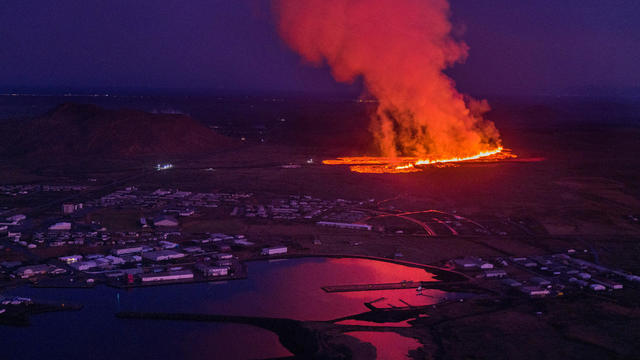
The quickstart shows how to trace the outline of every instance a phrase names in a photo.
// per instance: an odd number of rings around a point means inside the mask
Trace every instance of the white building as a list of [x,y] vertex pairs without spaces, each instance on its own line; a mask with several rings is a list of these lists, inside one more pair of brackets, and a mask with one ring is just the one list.
[[157,243],[162,246],[163,249],[170,249],[177,248],[178,246],[178,244],[168,241],[162,240]]
[[70,264],[71,267],[78,271],[85,271],[94,268],[98,267],[98,263],[97,262],[92,260],[93,261],[82,261]]
[[286,254],[288,250],[286,246],[277,246],[275,247],[271,247],[263,248],[261,254],[264,255],[271,255]]
[[68,231],[71,230],[71,223],[69,222],[59,222],[49,226],[48,230]]
[[113,249],[112,252],[115,255],[120,255],[136,253],[141,253],[143,250],[142,246],[135,246],[137,247],[132,247],[117,249]]
[[623,285],[619,283],[612,281],[608,279],[595,279],[595,278],[591,280],[596,283],[600,284],[608,288],[615,290],[623,289]]
[[172,250],[160,250],[158,251],[154,251],[143,253],[142,257],[148,260],[155,261],[165,261],[169,260],[182,258],[186,256],[184,253],[177,252]]
[[495,268],[494,267],[494,265],[490,263],[486,262],[480,262],[479,265],[480,269],[486,270]]
[[345,229],[364,230],[371,231],[373,227],[370,225],[366,224],[344,223],[336,222],[320,221],[315,223],[318,224],[316,225],[323,226],[341,228]]
[[141,276],[142,282],[167,281],[171,281],[189,279],[193,279],[194,275],[190,270],[182,270],[178,271],[168,272],[163,273],[147,274]]
[[203,273],[204,276],[227,276],[228,274],[229,269],[228,267],[220,266],[212,266],[205,264],[200,263],[195,265],[195,268]]
[[532,286],[526,286],[519,289],[526,294],[532,297],[541,297],[548,296],[551,292],[547,289],[542,289],[538,287]]

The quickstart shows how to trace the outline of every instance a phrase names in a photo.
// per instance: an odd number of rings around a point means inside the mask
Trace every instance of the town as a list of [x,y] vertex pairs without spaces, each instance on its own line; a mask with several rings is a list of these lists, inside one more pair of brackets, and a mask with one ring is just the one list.
[[[364,201],[318,199],[308,195],[297,195],[260,201],[252,193],[196,192],[168,189],[142,190],[137,186],[127,186],[102,196],[82,202],[63,202],[56,217],[50,211],[40,218],[32,219],[20,213],[7,216],[0,225],[1,246],[6,259],[0,263],[0,280],[4,287],[26,282],[38,287],[92,287],[99,283],[121,288],[181,283],[241,279],[247,277],[245,261],[290,256],[308,256],[327,254],[318,236],[295,237],[261,236],[252,239],[248,234],[189,231],[188,219],[209,218],[237,219],[256,224],[303,224],[357,237],[364,233],[425,237],[474,235],[505,236],[505,229],[482,225],[457,214],[433,210],[406,212],[369,199]],[[640,277],[593,263],[587,250],[579,251],[570,248],[564,253],[543,255],[495,257],[483,260],[479,257],[450,258],[437,265],[458,271],[498,293],[518,292],[531,297],[560,296],[581,291],[619,291],[628,286],[637,286]],[[56,191],[84,191],[88,187],[79,185],[17,185],[4,188],[19,192]],[[94,219],[92,213],[106,211],[130,214],[124,227],[113,229]],[[397,251],[387,256],[390,260],[401,261],[405,255]],[[358,246],[366,240],[350,241],[347,246]]]

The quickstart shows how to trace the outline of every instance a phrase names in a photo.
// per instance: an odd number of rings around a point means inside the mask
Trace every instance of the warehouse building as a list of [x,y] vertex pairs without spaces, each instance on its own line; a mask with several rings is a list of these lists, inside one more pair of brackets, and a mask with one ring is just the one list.
[[182,258],[186,256],[186,254],[171,250],[160,250],[158,251],[154,251],[143,253],[142,257],[145,259],[157,262],[170,260]]
[[142,283],[148,282],[163,281],[173,281],[178,280],[193,279],[194,275],[190,270],[182,270],[178,271],[150,274],[146,274],[141,276]]
[[286,254],[288,250],[286,246],[278,246],[276,247],[271,247],[263,248],[261,254],[264,255],[273,255]]
[[70,264],[70,266],[76,270],[81,271],[85,271],[94,268],[98,267],[98,263],[96,261],[92,260],[90,261],[81,261]]
[[57,231],[67,231],[71,230],[71,223],[67,222],[59,222],[49,226],[48,230]]
[[531,297],[544,297],[550,295],[550,291],[547,289],[542,289],[538,287],[534,286],[526,286],[519,289],[521,290],[521,291]]
[[130,247],[126,248],[114,249],[112,251],[113,254],[118,256],[128,254],[140,253],[144,250],[142,246],[137,246],[135,247]]

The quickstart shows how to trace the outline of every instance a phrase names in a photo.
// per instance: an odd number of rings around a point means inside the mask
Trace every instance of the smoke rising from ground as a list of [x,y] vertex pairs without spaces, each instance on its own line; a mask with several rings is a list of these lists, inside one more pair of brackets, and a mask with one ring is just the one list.
[[487,101],[476,101],[458,92],[453,81],[443,73],[444,69],[465,60],[468,50],[467,45],[451,36],[452,26],[449,19],[449,3],[444,0],[274,0],[273,5],[280,33],[285,42],[307,60],[317,65],[328,63],[337,82],[350,82],[361,75],[368,92],[380,102],[370,127],[382,156],[417,156],[430,159],[470,156],[482,151],[494,149],[500,144],[499,134],[492,122],[484,120],[482,116],[489,108]]

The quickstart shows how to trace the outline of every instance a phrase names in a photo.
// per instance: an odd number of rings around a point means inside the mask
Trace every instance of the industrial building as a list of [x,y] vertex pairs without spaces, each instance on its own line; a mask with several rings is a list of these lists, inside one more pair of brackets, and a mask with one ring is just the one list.
[[261,254],[264,255],[273,255],[286,254],[288,250],[286,246],[278,246],[276,247],[271,247],[263,248]]
[[193,279],[194,275],[190,270],[178,270],[180,271],[167,272],[151,274],[146,274],[141,276],[142,282],[167,281],[171,281],[189,279]]
[[68,231],[71,230],[71,223],[67,222],[59,222],[49,226],[48,230]]
[[203,275],[208,277],[215,276],[224,276],[228,275],[229,269],[228,267],[222,266],[213,266],[206,264],[201,263],[195,265],[195,268],[200,271]]
[[544,297],[550,295],[550,291],[547,289],[542,289],[538,287],[534,286],[526,286],[519,289],[526,294],[532,297]]
[[81,271],[85,271],[94,268],[98,267],[98,263],[93,260],[89,260],[91,261],[81,261],[70,264],[70,266],[76,270]]
[[171,250],[160,250],[158,251],[154,251],[143,253],[142,256],[145,259],[157,262],[161,261],[165,261],[169,260],[182,258],[186,256],[186,254]]
[[112,252],[115,255],[120,255],[137,253],[141,253],[143,249],[142,246],[134,246],[136,247],[132,247],[117,249],[113,249]]

